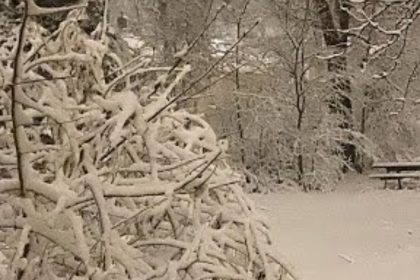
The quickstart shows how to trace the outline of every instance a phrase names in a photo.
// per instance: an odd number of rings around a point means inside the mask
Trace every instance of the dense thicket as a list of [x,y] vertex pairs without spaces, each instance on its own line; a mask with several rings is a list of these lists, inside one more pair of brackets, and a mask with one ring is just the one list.
[[[126,63],[111,50],[104,26],[89,35],[78,25],[85,6],[43,8],[27,0],[18,25],[2,25],[0,49],[0,165],[0,279],[226,279],[294,279],[289,270],[271,253],[268,227],[242,189],[242,177],[233,171],[225,161],[226,143],[218,140],[212,128],[199,116],[177,108],[174,90],[191,70],[191,65],[182,62],[172,67],[154,66],[151,59],[137,57]],[[65,11],[65,19],[51,32],[40,25],[38,17]]]

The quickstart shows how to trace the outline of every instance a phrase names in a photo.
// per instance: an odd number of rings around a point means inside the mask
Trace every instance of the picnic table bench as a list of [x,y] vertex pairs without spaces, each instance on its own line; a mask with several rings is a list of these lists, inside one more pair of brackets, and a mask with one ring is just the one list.
[[[416,171],[420,171],[420,162],[382,162],[380,163],[374,163],[371,168],[380,169],[385,169],[387,173],[382,173],[372,174],[368,177],[379,179],[385,182],[384,188],[386,189],[388,180],[398,180],[398,188],[402,190],[402,179],[409,178],[420,178],[420,172],[414,172]],[[409,172],[401,172],[403,171],[411,171]]]

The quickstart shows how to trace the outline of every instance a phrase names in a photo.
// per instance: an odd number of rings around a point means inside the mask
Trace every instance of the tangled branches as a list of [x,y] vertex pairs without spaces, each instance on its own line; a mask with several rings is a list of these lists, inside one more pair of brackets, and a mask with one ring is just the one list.
[[[223,160],[225,149],[207,123],[200,117],[178,109],[171,101],[179,83],[190,70],[190,65],[181,65],[174,68],[149,66],[150,60],[125,65],[107,46],[106,42],[92,39],[79,28],[77,20],[79,10],[72,10],[54,33],[50,34],[34,22],[31,17],[56,11],[37,7],[29,0],[26,21],[16,36],[0,46],[1,56],[6,58],[0,68],[0,161],[2,177],[0,181],[0,279],[274,279],[294,279],[288,269],[271,254],[268,227],[258,215],[252,202],[241,191],[241,177],[233,172]],[[155,91],[157,81],[162,86]]]

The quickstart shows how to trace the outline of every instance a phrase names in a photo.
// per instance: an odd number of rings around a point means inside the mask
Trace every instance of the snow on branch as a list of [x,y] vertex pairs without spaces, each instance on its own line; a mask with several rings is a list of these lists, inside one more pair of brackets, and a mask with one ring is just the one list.
[[[174,99],[180,83],[191,69],[189,65],[181,63],[168,74],[169,67],[146,67],[140,59],[128,67],[122,67],[121,61],[103,40],[94,40],[82,31],[70,15],[52,35],[41,32],[41,28],[22,27],[26,35],[20,37],[22,45],[16,64],[9,63],[0,68],[0,76],[8,79],[4,84],[15,84],[15,97],[9,98],[10,87],[0,87],[0,103],[5,104],[4,133],[0,134],[0,163],[10,166],[6,171],[9,178],[0,180],[0,279],[27,279],[22,275],[37,275],[37,279],[153,279],[201,279],[220,278],[243,279],[296,279],[286,265],[274,258],[270,250],[269,229],[241,188],[242,176],[234,172],[223,160],[226,144],[219,141],[213,129],[200,116],[176,109]],[[40,8],[31,0],[28,4],[28,15],[38,15],[72,9],[68,7],[54,9]],[[14,51],[0,46],[0,56],[12,56]],[[18,196],[22,183],[18,171],[22,173],[25,184],[25,196]],[[153,95],[149,96],[159,80],[163,81]],[[12,131],[19,131],[19,141],[14,141]],[[13,71],[18,71],[18,79],[12,82]],[[43,81],[35,83],[18,83],[35,79]],[[10,114],[14,103],[16,114]],[[18,162],[18,155],[23,156],[23,161]],[[69,77],[60,80],[53,77]],[[138,86],[130,85],[135,80]],[[15,153],[16,145],[21,145]]]
[[[353,45],[360,45],[365,49],[364,53],[362,70],[363,72],[366,66],[377,61],[382,64],[386,63],[392,65],[400,58],[407,44],[407,39],[409,32],[413,27],[420,14],[420,1],[403,0],[399,1],[378,0],[376,1],[334,1],[338,7],[329,7],[328,1],[324,1],[330,9],[337,13],[336,17],[342,17],[342,21],[348,24],[341,25],[337,22],[332,24],[327,32],[333,33],[340,37],[344,37],[347,43],[333,47],[334,55],[323,55],[318,57],[324,59],[333,59],[337,56],[341,56],[348,53],[347,49]],[[388,76],[392,71],[388,71],[374,76],[375,79],[382,79]]]

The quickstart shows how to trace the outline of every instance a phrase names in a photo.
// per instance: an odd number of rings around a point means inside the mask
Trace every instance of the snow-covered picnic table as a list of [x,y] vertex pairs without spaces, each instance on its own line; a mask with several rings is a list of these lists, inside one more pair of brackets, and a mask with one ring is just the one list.
[[[371,168],[380,169],[385,169],[387,173],[380,173],[372,174],[368,177],[380,179],[385,181],[385,185],[384,188],[387,188],[387,180],[398,180],[398,188],[402,190],[402,185],[401,180],[407,178],[420,178],[420,172],[415,172],[420,170],[420,162],[379,162],[373,164]],[[410,172],[401,172],[403,171],[412,171]]]

